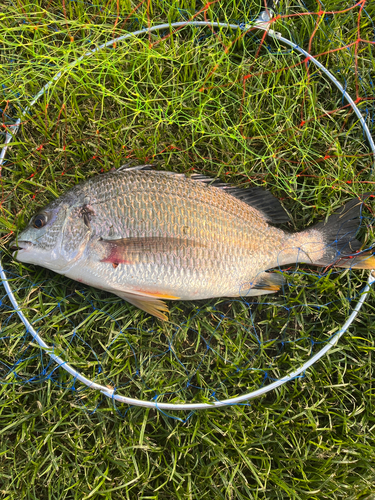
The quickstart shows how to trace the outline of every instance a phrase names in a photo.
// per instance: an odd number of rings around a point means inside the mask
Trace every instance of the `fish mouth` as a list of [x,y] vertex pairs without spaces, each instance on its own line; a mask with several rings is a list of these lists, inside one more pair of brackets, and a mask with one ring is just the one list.
[[10,247],[9,247],[12,252],[12,256],[13,255],[21,250],[26,250],[33,245],[32,244],[30,241],[18,241],[14,240],[13,242],[12,240]]

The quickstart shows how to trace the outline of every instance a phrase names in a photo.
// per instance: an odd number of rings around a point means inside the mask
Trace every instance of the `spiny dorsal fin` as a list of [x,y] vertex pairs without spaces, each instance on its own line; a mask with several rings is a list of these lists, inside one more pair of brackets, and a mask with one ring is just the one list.
[[130,167],[123,165],[118,171],[130,170],[145,171],[153,170],[162,174],[174,175],[201,182],[210,187],[218,188],[223,190],[228,194],[242,201],[260,212],[263,216],[265,220],[274,224],[280,224],[290,222],[290,218],[278,199],[273,196],[270,192],[259,187],[255,187],[244,189],[235,187],[223,182],[219,179],[215,179],[210,177],[199,174],[194,174],[189,177],[184,174],[167,171],[160,171],[154,170],[152,165],[142,165],[135,167]]
[[155,165],[152,164],[140,165],[132,167],[130,166],[131,164],[130,163],[126,163],[126,164],[120,166],[116,171],[116,172],[129,171],[146,171],[155,170]]

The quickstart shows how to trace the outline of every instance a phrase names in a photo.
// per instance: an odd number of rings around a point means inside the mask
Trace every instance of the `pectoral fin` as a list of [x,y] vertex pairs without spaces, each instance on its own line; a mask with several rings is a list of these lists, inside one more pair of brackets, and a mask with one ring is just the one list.
[[120,264],[132,264],[133,262],[139,254],[150,253],[168,253],[176,251],[185,246],[203,246],[203,244],[190,239],[163,237],[131,237],[127,238],[112,240],[101,239],[98,243],[103,249],[104,257],[100,261],[111,263],[115,268]]

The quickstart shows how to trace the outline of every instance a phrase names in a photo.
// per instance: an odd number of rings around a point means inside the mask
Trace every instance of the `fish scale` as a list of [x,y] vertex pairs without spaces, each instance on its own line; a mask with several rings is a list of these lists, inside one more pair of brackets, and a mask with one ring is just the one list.
[[214,297],[264,294],[278,292],[282,283],[282,275],[266,272],[281,265],[302,262],[319,265],[338,265],[342,267],[371,268],[375,260],[368,251],[350,256],[362,246],[354,237],[359,225],[362,199],[353,199],[339,212],[334,214],[326,221],[300,233],[290,233],[275,227],[272,223],[286,222],[288,217],[281,205],[270,193],[255,188],[240,190],[196,174],[189,178],[184,175],[152,170],[145,166],[132,169],[121,169],[97,176],[75,187],[51,203],[33,218],[17,240],[17,257],[20,261],[38,264],[82,282],[114,293],[163,320],[168,307],[159,299],[204,299]]
[[[235,296],[239,294],[241,283],[255,278],[257,274],[252,272],[254,268],[267,269],[275,253],[275,241],[285,239],[285,233],[266,224],[252,208],[217,188],[209,188],[205,185],[195,181],[168,174],[148,172],[141,176],[139,172],[128,172],[113,174],[103,181],[105,185],[115,177],[117,189],[121,196],[103,204],[104,212],[108,211],[116,222],[117,233],[112,233],[111,238],[155,236],[191,239],[203,245],[192,248],[188,245],[177,249],[171,253],[158,253],[148,252],[134,257],[134,263],[111,269],[105,264],[98,265],[96,257],[92,259],[92,266],[97,276],[107,271],[111,286],[116,286],[116,282],[125,283],[127,290],[147,286],[151,289],[157,288],[170,293],[178,291],[178,296],[184,299],[195,298],[208,298],[223,293],[228,296]],[[97,204],[102,204],[102,195],[99,199],[91,193],[103,193],[105,186],[90,186],[90,205],[98,212]],[[270,242],[264,241],[261,246],[251,233],[258,231],[262,234],[267,230],[274,234],[269,235]],[[150,230],[146,233],[141,222],[147,212],[151,226]],[[98,234],[108,236],[98,220],[97,226],[93,225]],[[167,265],[163,268],[159,267],[162,263]],[[95,180],[96,185],[100,178]]]

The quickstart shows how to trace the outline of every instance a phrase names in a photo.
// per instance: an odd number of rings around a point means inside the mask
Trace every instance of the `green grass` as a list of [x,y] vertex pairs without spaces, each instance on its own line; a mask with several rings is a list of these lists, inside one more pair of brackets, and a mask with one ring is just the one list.
[[[2,121],[8,126],[30,103],[40,88],[62,70],[62,75],[28,113],[7,154],[1,177],[0,233],[3,263],[23,312],[49,345],[82,373],[100,383],[116,387],[118,393],[140,399],[179,402],[205,402],[228,397],[252,391],[300,366],[339,330],[358,299],[368,272],[344,270],[325,271],[301,266],[289,270],[283,294],[249,301],[218,300],[170,304],[170,323],[162,323],[112,295],[79,284],[40,267],[18,264],[8,253],[9,242],[36,210],[80,181],[130,161],[135,163],[154,162],[158,168],[187,173],[200,172],[240,186],[264,186],[282,201],[294,220],[286,229],[298,231],[324,218],[352,197],[373,189],[373,159],[357,119],[325,75],[310,65],[308,73],[302,56],[269,39],[262,43],[259,32],[244,37],[224,29],[212,36],[210,30],[189,28],[138,37],[93,54],[72,68],[71,63],[89,50],[128,31],[193,15],[204,6],[194,0],[137,2],[20,2],[0,6],[0,64]],[[281,499],[375,499],[375,420],[373,351],[374,293],[370,294],[356,321],[334,349],[300,378],[248,404],[193,413],[149,410],[117,404],[72,380],[32,341],[1,291],[0,376],[0,499],[13,499]],[[358,39],[358,7],[344,12],[348,2],[327,0],[322,8],[315,0],[302,3],[283,0],[274,29],[308,49],[311,36],[311,52],[341,80],[371,125],[374,114],[374,44],[364,42],[344,48]],[[229,1],[212,3],[206,11],[207,19],[241,23],[257,16],[261,2]],[[374,42],[375,5],[367,0],[359,22],[360,38]],[[369,205],[360,238],[369,245],[373,239],[372,213]],[[293,16],[302,12],[318,12],[321,8],[330,13],[319,19],[317,15]]]

